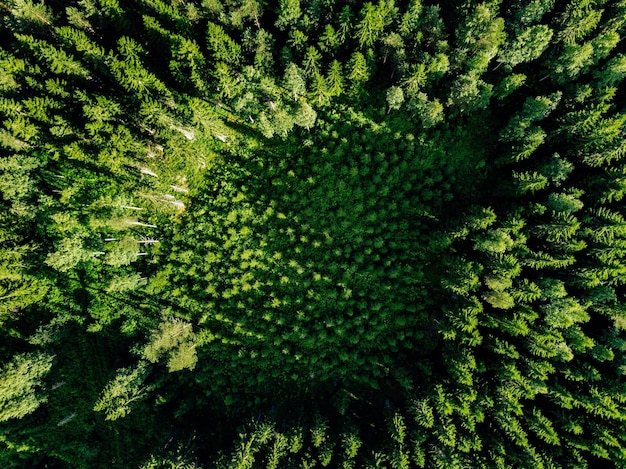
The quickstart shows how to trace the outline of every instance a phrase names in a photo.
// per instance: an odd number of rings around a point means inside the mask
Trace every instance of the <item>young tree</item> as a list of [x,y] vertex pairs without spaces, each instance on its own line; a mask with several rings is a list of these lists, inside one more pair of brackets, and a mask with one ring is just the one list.
[[327,81],[324,76],[316,72],[312,78],[312,80],[310,93],[311,97],[311,101],[316,103],[315,104],[321,107],[325,106],[329,104],[332,97],[328,88]]
[[344,81],[342,67],[338,60],[334,60],[331,64],[330,68],[327,75],[326,80],[328,84],[328,89],[329,93],[333,96],[339,96],[343,91],[343,83]]
[[326,25],[323,33],[320,37],[320,41],[318,45],[321,50],[325,52],[334,51],[340,46],[341,42],[340,36],[332,25]]
[[303,101],[298,105],[294,119],[294,123],[299,126],[309,130],[313,127],[315,123],[317,118],[317,113],[307,102]]
[[618,54],[607,62],[602,69],[594,72],[594,76],[598,79],[598,86],[604,88],[609,86],[613,87],[619,84],[626,76],[626,56],[622,54]]
[[390,24],[397,13],[397,9],[392,1],[380,0],[377,6],[369,2],[364,5],[361,11],[361,20],[356,24],[355,38],[359,43],[361,48],[369,47],[378,39],[386,26]]
[[424,128],[427,129],[436,125],[443,121],[445,117],[444,112],[444,107],[436,97],[433,101],[430,101],[425,93],[418,93],[415,97],[411,98],[407,107],[412,112],[420,119]]
[[272,116],[272,122],[275,132],[285,138],[293,128],[295,121],[294,122],[295,117],[285,109],[281,107],[274,112]]
[[473,73],[459,76],[452,84],[449,94],[448,105],[452,107],[460,113],[465,114],[475,110],[483,109],[488,106],[491,97],[493,86],[480,79],[477,75]]
[[590,8],[590,2],[582,2],[580,3],[572,3],[567,5],[564,12],[562,12],[559,19],[562,23],[558,36],[558,39],[567,45],[574,45],[582,40],[598,26],[602,17],[602,9]]
[[145,397],[151,386],[143,385],[150,371],[149,365],[145,361],[141,361],[136,366],[117,370],[117,374],[115,378],[108,383],[100,398],[94,406],[94,410],[98,412],[105,412],[105,420],[116,420],[129,414],[134,406],[133,403]]
[[323,56],[319,52],[314,46],[307,47],[307,50],[303,62],[303,67],[305,72],[307,76],[311,77],[319,73],[319,62]]
[[353,89],[357,89],[361,84],[368,80],[370,73],[365,56],[360,52],[353,53],[348,66],[349,73],[348,74],[348,79],[351,81]]
[[0,252],[0,327],[9,319],[30,305],[35,305],[49,294],[50,284],[45,279],[33,275],[29,270],[35,251],[34,247],[25,244],[17,245],[10,239],[8,227],[1,226],[0,240],[4,245]]
[[504,41],[506,37],[503,18],[498,17],[496,7],[487,3],[479,3],[467,17],[464,23],[458,26],[456,31],[457,43],[455,54],[451,57],[454,68],[463,71],[465,76],[473,75],[478,76],[487,70],[489,62],[497,55],[499,47]]
[[301,96],[306,95],[306,87],[305,74],[303,70],[293,63],[289,63],[286,68],[283,79],[284,85],[292,97],[293,100],[297,100]]
[[114,241],[110,243],[111,249],[106,252],[105,261],[108,264],[117,267],[127,265],[137,260],[140,254],[140,245],[132,236],[126,236],[118,241]]
[[16,24],[20,30],[27,31],[32,30],[33,26],[40,27],[51,27],[54,20],[53,14],[49,6],[44,3],[35,3],[31,0],[12,0],[8,2],[9,11],[11,15],[8,19],[11,23]]
[[235,77],[233,72],[225,62],[218,62],[215,66],[213,73],[214,76],[217,81],[217,90],[221,98],[232,99],[241,94],[243,90],[241,82]]
[[514,171],[512,175],[515,181],[516,190],[519,195],[523,195],[529,192],[534,193],[546,187],[548,183],[548,178],[543,174],[536,172],[523,172],[519,173]]
[[106,290],[109,293],[120,293],[137,290],[137,289],[146,284],[146,277],[141,277],[139,273],[134,273],[123,276],[117,277],[111,280]]
[[511,68],[521,63],[528,62],[539,58],[549,45],[553,35],[553,31],[546,25],[536,25],[516,33],[512,41],[506,41],[499,54],[499,61]]
[[280,0],[278,10],[278,17],[276,20],[275,24],[280,30],[284,30],[291,26],[295,25],[302,14],[300,0]]
[[61,272],[67,272],[80,264],[92,260],[103,252],[92,251],[85,246],[84,238],[78,235],[74,235],[62,239],[58,244],[58,248],[55,252],[49,253],[45,261],[46,264]]
[[393,86],[387,90],[386,95],[386,99],[388,107],[388,114],[392,110],[397,110],[401,107],[404,102],[404,94],[403,89],[397,86]]
[[33,412],[43,403],[47,402],[47,397],[41,394],[39,388],[43,387],[42,381],[52,367],[53,356],[42,353],[31,353],[15,355],[10,362],[4,366],[0,372],[0,422],[21,418]]
[[531,0],[527,2],[517,2],[514,17],[515,21],[522,25],[527,26],[539,22],[544,15],[554,8],[555,0]]
[[494,86],[493,94],[498,100],[502,100],[519,88],[525,83],[527,77],[523,74],[511,74],[505,76],[500,83],[499,82],[495,88]]
[[566,45],[561,53],[552,60],[550,64],[550,68],[548,76],[553,76],[557,83],[562,84],[575,80],[579,74],[583,73],[593,62],[594,51],[593,46],[589,41],[581,45],[577,44]]
[[185,369],[193,370],[197,362],[195,335],[192,324],[188,323],[176,318],[164,318],[160,325],[158,330],[153,332],[150,341],[143,351],[142,356],[152,363],[158,362],[163,355],[167,355],[167,365],[170,372],[179,371]]

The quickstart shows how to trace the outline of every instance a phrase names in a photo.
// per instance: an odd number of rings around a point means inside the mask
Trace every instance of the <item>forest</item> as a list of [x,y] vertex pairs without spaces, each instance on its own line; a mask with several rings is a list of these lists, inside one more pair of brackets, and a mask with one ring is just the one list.
[[269,469],[291,468],[484,469],[626,468],[626,53],[626,0],[0,0],[0,466],[4,468]]

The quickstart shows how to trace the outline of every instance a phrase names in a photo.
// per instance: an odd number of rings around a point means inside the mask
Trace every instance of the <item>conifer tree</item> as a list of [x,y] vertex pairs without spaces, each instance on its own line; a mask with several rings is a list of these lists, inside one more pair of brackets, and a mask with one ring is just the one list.
[[43,403],[47,400],[40,390],[43,386],[42,380],[50,370],[52,366],[53,357],[44,353],[18,354],[3,367],[0,377],[0,402],[2,402],[2,411],[0,411],[0,423],[12,419],[19,419],[33,412]]
[[619,48],[626,12],[622,1],[404,2],[205,1],[195,2],[84,0],[63,3],[44,0],[0,1],[0,323],[0,465],[11,467],[96,467],[104,461],[122,467],[501,467],[588,467],[624,463],[624,393],[626,308],[621,294],[626,272],[623,81],[624,59]]

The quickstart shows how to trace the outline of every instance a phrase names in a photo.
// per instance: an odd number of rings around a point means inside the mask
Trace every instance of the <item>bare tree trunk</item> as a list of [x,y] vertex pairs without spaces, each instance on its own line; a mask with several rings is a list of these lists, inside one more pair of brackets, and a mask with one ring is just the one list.
[[155,225],[144,223],[135,221],[133,222],[129,221],[125,222],[129,225],[137,226],[141,226],[153,228],[157,228],[157,226]]

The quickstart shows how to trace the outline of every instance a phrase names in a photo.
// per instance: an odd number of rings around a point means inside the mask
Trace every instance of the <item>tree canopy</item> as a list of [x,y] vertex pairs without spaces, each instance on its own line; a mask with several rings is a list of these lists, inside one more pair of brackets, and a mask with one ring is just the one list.
[[619,46],[626,29],[626,5],[622,0],[556,1],[305,0],[73,1],[4,0],[0,5],[0,461],[1,467],[134,468],[545,468],[626,467],[626,221],[625,196],[626,60]]

